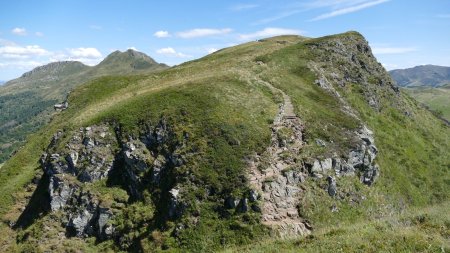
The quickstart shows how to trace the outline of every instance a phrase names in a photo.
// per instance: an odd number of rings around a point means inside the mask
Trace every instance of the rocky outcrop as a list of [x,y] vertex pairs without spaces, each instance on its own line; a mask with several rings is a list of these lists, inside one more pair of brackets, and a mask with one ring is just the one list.
[[113,167],[116,152],[118,145],[114,134],[108,125],[101,125],[83,128],[71,133],[65,133],[61,131],[55,134],[46,152],[42,155],[41,162],[45,174],[49,179],[48,191],[50,196],[50,204],[52,212],[58,212],[62,213],[62,221],[66,229],[68,236],[77,236],[81,237],[90,236],[96,236],[103,239],[112,237],[113,228],[107,224],[112,214],[111,210],[102,206],[98,199],[88,191],[84,191],[84,184],[92,184],[99,180],[107,178],[109,173]]
[[41,158],[41,164],[44,170],[44,176],[49,178],[48,188],[51,211],[58,214],[60,221],[66,229],[66,235],[81,237],[94,236],[101,240],[113,238],[115,229],[112,224],[116,210],[110,207],[115,204],[102,202],[101,193],[97,191],[94,185],[101,180],[110,180],[111,171],[115,170],[114,176],[118,176],[123,184],[133,201],[137,201],[143,198],[142,194],[145,189],[153,192],[153,199],[158,206],[167,206],[167,212],[162,218],[167,219],[180,218],[186,206],[182,197],[182,189],[176,186],[176,180],[171,173],[173,169],[185,163],[185,157],[181,155],[179,151],[187,139],[187,135],[180,143],[163,118],[155,127],[146,126],[144,131],[136,137],[129,134],[122,133],[120,128],[114,128],[106,124],[97,125],[81,128],[77,131],[59,131],[54,135],[50,144]]
[[313,162],[307,163],[307,167],[310,173],[313,177],[321,178],[325,175],[336,175],[337,177],[344,176],[353,176],[357,173],[360,177],[360,181],[369,186],[373,184],[379,174],[379,167],[375,162],[378,150],[374,142],[373,132],[369,130],[366,126],[364,126],[354,133],[358,138],[357,144],[351,149],[346,157],[337,157],[327,158],[320,160],[314,160]]
[[[399,90],[392,79],[380,63],[378,63],[372,53],[367,41],[359,34],[355,32],[351,32],[344,35],[335,36],[326,39],[312,40],[306,43],[314,55],[314,60],[309,63],[309,68],[317,75],[316,84],[321,87],[333,93],[339,98],[341,98],[335,87],[345,87],[352,84],[358,85],[365,98],[367,103],[373,108],[378,111],[382,109],[380,101],[388,93],[395,97],[399,96]],[[395,101],[388,101],[398,108],[400,99]],[[350,109],[349,112],[353,112],[348,104],[344,103],[345,109]]]

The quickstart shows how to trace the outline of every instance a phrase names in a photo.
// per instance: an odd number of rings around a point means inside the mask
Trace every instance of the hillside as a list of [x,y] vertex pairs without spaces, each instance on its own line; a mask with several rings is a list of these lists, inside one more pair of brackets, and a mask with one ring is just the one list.
[[431,65],[426,65],[422,66],[417,66],[413,68],[393,70],[389,72],[392,77],[397,83],[398,85],[403,87],[405,92],[406,92],[414,98],[425,105],[431,110],[439,116],[440,116],[447,120],[450,120],[450,95],[449,91],[450,83],[450,67],[437,66]]
[[439,66],[433,65],[424,65],[418,66],[412,68],[391,70],[389,72],[392,77],[397,83],[400,87],[438,87],[446,84],[450,84],[450,67]]
[[33,133],[49,120],[53,113],[53,105],[61,102],[65,99],[68,92],[78,85],[100,76],[139,73],[163,69],[167,67],[163,64],[159,64],[149,57],[142,53],[131,50],[124,52],[116,51],[110,55],[103,61],[96,66],[92,67],[87,66],[79,62],[69,61],[52,63],[38,67],[16,79],[9,81],[0,87],[0,163],[6,160],[14,150],[23,144],[28,134]]
[[0,171],[0,217],[0,251],[78,251],[191,252],[232,251],[275,252],[279,251],[404,252],[449,250],[450,218],[447,211],[450,189],[450,132],[449,127],[400,90],[372,53],[367,41],[357,31],[318,38],[282,36],[251,42],[221,50],[202,58],[166,70],[143,75],[102,77],[75,88],[68,98],[69,108],[57,114],[47,126],[30,137],[26,145],[4,164]]
[[403,90],[410,95],[415,99],[428,107],[439,116],[440,116],[449,121],[450,121],[450,84],[437,87],[416,87],[406,88]]

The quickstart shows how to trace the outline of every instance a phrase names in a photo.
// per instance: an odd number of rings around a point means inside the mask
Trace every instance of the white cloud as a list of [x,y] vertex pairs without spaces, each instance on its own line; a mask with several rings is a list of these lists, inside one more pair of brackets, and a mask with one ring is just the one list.
[[90,25],[89,28],[93,30],[101,30],[102,28],[102,26],[96,25]]
[[41,32],[35,32],[35,35],[39,37],[43,37],[45,35]]
[[376,0],[374,1],[373,1],[361,3],[362,1],[354,1],[355,3],[359,3],[361,4],[355,5],[354,5],[335,10],[318,16],[310,20],[311,21],[316,21],[325,19],[346,14],[356,12],[370,7],[384,3],[389,1],[391,0]]
[[402,54],[417,51],[417,48],[413,47],[376,47],[372,48],[373,53],[376,54],[380,55],[383,54]]
[[276,36],[281,35],[298,35],[302,33],[302,31],[293,29],[277,28],[265,28],[265,29],[252,33],[239,35],[240,40],[251,40],[260,38]]
[[41,56],[49,54],[49,52],[45,49],[44,49],[37,45],[21,46],[12,45],[8,46],[4,46],[0,47],[0,56],[6,58],[28,58],[34,56]]
[[11,32],[16,35],[24,36],[27,35],[27,32],[25,28],[17,28],[19,27],[12,29]]
[[132,46],[133,47],[128,47],[127,50],[132,49],[130,50],[139,51],[136,47]]
[[177,35],[178,37],[187,39],[192,38],[205,37],[210,36],[214,36],[227,34],[233,31],[233,30],[229,28],[219,29],[199,28],[194,29],[181,32],[178,32]]
[[216,48],[208,48],[207,51],[208,54],[214,53],[215,52],[219,50]]
[[239,4],[232,6],[230,9],[234,11],[241,11],[245,10],[252,9],[259,7],[259,5],[257,4]]
[[174,49],[171,47],[167,47],[165,48],[161,48],[157,50],[156,49],[156,53],[172,57],[186,58],[193,57],[189,55],[188,55],[178,52]]
[[87,48],[79,47],[81,48],[77,48],[69,49],[70,54],[72,57],[85,58],[91,59],[100,58],[102,57],[102,54],[95,48]]
[[35,61],[16,61],[12,62],[0,62],[0,68],[13,67],[13,68],[26,69],[34,68],[38,66],[40,66],[46,64],[45,62]]
[[163,38],[170,37],[170,35],[168,31],[166,31],[160,30],[162,31],[158,31],[154,33],[154,36],[158,38]]

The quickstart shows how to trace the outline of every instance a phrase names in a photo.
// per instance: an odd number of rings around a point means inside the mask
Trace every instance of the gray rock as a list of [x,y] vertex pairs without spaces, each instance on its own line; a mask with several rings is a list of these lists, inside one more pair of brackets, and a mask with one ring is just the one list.
[[64,208],[67,202],[71,196],[74,190],[74,186],[71,186],[66,182],[58,176],[51,176],[50,179],[49,187],[50,201],[51,210],[54,211],[60,210],[60,209]]
[[239,200],[235,198],[230,196],[231,197],[227,197],[224,201],[224,205],[226,209],[232,209],[236,208],[239,202]]
[[336,181],[334,177],[328,176],[327,178],[328,186],[327,191],[330,196],[333,197],[336,195],[337,191]]
[[102,239],[103,240],[110,239],[114,230],[113,226],[110,224],[108,224],[112,216],[112,212],[107,208],[99,208],[98,213],[97,227],[98,231],[98,237]]
[[317,160],[316,159],[313,163],[311,170],[311,173],[321,173],[322,171],[322,167],[319,161]]
[[252,190],[249,192],[249,198],[250,202],[254,202],[257,201],[258,197],[258,193],[256,191]]
[[171,218],[176,218],[181,217],[183,210],[183,203],[181,203],[180,198],[180,189],[176,188],[172,188],[169,192],[170,196],[169,202],[168,217]]
[[323,147],[327,146],[326,145],[325,141],[324,141],[320,139],[317,139],[315,140],[317,145]]
[[248,202],[247,198],[242,198],[239,202],[239,203],[236,209],[237,212],[243,213],[247,212],[249,208],[248,203]]
[[328,158],[324,159],[324,160],[319,163],[321,163],[322,171],[325,172],[332,169],[332,160],[331,158]]

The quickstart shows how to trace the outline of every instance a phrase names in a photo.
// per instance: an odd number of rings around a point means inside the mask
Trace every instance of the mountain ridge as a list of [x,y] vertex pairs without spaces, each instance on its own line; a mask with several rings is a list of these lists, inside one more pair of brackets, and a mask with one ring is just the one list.
[[344,251],[392,251],[439,250],[448,248],[442,229],[448,229],[448,215],[428,216],[421,211],[410,216],[402,216],[406,209],[446,203],[449,199],[447,167],[450,130],[447,126],[399,89],[372,53],[367,41],[357,31],[317,38],[304,38],[296,36],[281,36],[238,45],[151,75],[101,77],[76,88],[68,96],[69,108],[56,115],[46,128],[31,136],[27,144],[0,169],[0,190],[5,194],[0,200],[0,243],[6,249],[76,250],[149,251],[166,250],[192,252],[227,250],[231,247],[259,245],[261,241],[279,239],[266,251],[273,251],[292,242],[291,252],[308,242],[310,253],[333,249]]
[[17,148],[23,143],[27,135],[37,129],[50,119],[53,112],[53,105],[62,102],[73,88],[87,81],[106,75],[118,75],[142,73],[157,71],[169,67],[164,64],[159,64],[150,57],[142,53],[133,50],[129,50],[124,52],[116,51],[116,53],[106,57],[105,60],[95,66],[88,66],[80,62],[74,61],[66,61],[54,62],[41,66],[37,67],[32,70],[25,73],[20,77],[9,81],[0,86],[0,119],[2,131],[0,135],[0,162],[2,162]]
[[422,86],[437,87],[450,83],[450,67],[434,65],[428,64],[430,65],[424,65],[416,66],[411,68],[403,69],[397,69],[389,71],[394,80],[396,80],[397,84],[402,87],[418,87]]

